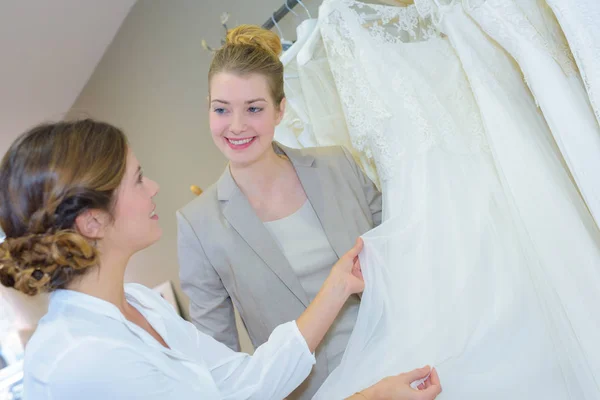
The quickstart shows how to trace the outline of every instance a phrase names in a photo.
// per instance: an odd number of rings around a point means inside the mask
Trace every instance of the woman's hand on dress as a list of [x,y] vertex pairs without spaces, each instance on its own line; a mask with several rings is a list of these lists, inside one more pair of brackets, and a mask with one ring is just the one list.
[[[441,387],[439,378],[436,370],[428,366],[395,376],[385,378],[369,388],[362,391],[361,394],[369,400],[434,400],[441,392]],[[414,389],[410,386],[412,382],[426,378],[425,382],[418,386],[418,389]]]
[[333,267],[328,278],[327,277],[326,283],[336,290],[340,290],[348,296],[352,294],[360,293],[364,290],[365,286],[360,263],[358,255],[359,255],[363,248],[363,240],[358,238],[353,248],[343,255]]
[[358,293],[364,289],[364,284],[358,256],[363,247],[363,241],[359,238],[353,248],[341,257],[332,268],[328,277],[311,303],[296,321],[297,325],[311,352],[314,352],[331,326],[351,294]]

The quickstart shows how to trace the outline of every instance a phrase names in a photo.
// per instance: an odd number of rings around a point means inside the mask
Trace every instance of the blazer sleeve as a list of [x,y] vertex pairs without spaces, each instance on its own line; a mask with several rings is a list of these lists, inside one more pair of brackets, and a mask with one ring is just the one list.
[[197,329],[211,336],[235,351],[240,351],[239,338],[235,321],[235,315],[232,301],[218,274],[207,258],[201,242],[189,222],[181,212],[177,212],[178,232],[178,254],[180,270],[180,278],[182,289],[190,300],[190,318]]
[[359,181],[368,204],[372,217],[374,227],[380,225],[382,220],[382,195],[375,185],[366,175],[356,162],[351,154],[346,148],[342,146],[343,151],[346,158]]

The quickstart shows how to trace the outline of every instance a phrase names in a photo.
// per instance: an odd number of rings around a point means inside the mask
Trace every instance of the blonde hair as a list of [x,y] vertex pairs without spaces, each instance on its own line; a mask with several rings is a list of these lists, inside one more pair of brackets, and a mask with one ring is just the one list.
[[7,237],[0,247],[0,282],[5,286],[14,288],[29,295],[66,287],[74,278],[87,272],[90,267],[97,265],[98,251],[88,240],[75,231],[75,221],[78,215],[89,209],[105,210],[110,214],[114,205],[116,192],[125,174],[128,147],[125,135],[119,129],[107,124],[88,119],[72,122],[63,122],[41,125],[25,133],[14,142],[4,157],[0,166],[0,224]]
[[274,33],[255,25],[241,25],[228,32],[225,45],[215,52],[208,74],[209,88],[213,77],[218,73],[227,72],[242,76],[252,74],[259,74],[266,77],[274,103],[278,108],[284,96],[283,67],[279,57],[282,51],[281,39]]

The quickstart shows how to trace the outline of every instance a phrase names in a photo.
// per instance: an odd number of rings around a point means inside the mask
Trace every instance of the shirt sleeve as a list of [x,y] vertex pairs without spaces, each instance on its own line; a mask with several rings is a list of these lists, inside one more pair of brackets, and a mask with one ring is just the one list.
[[222,394],[224,400],[243,399],[283,399],[303,382],[309,374],[316,359],[309,349],[295,322],[289,322],[277,327],[272,333],[267,342],[257,348],[252,356],[244,353],[237,353],[232,351],[226,346],[199,332],[198,340],[200,349],[206,349],[207,354],[205,360],[214,379]]
[[[46,394],[48,400],[80,399],[91,400],[122,399],[159,400],[170,399],[193,400],[203,399],[203,393],[206,394],[201,382],[185,385],[157,368],[150,362],[133,349],[106,341],[86,340],[68,350],[66,355],[57,360],[54,370],[45,384],[45,389],[36,391]],[[103,358],[97,355],[104,354]]]

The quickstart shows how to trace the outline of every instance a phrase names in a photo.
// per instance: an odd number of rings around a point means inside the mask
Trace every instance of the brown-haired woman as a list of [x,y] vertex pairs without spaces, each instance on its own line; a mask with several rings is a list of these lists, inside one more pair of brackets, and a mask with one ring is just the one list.
[[[334,267],[315,300],[298,319],[279,326],[253,356],[235,352],[199,331],[190,323],[184,321],[160,295],[141,285],[124,283],[125,268],[131,255],[155,243],[162,236],[153,200],[159,186],[145,176],[123,133],[112,125],[88,120],[42,125],[24,134],[11,147],[0,164],[0,224],[7,237],[0,247],[0,280],[2,284],[30,295],[45,291],[52,292],[48,312],[40,322],[26,349],[24,372],[25,393],[28,398],[39,400],[84,398],[88,400],[123,399],[282,399],[307,376],[314,361],[313,352],[350,294],[360,292],[364,286],[356,258],[362,246],[360,240]],[[385,380],[363,392],[371,398],[407,399],[416,394],[430,400],[440,391],[436,374],[418,391],[413,391],[407,384],[426,375],[427,369]],[[402,393],[393,397],[376,397],[393,392]]]
[[[281,52],[281,39],[272,32],[256,26],[242,25],[229,32],[224,46],[215,53],[209,72],[210,129],[215,144],[230,163],[216,184],[178,212],[180,277],[183,289],[190,299],[190,313],[193,323],[201,330],[236,350],[240,348],[234,317],[234,305],[239,311],[254,346],[263,344],[276,326],[301,314],[315,296],[335,262],[353,246],[353,240],[381,223],[381,194],[358,166],[348,151],[342,147],[313,148],[300,150],[287,148],[273,141],[275,128],[282,119],[285,109],[283,66],[278,57]],[[309,400],[326,378],[340,362],[357,317],[360,299],[355,295],[350,297],[316,355],[316,365],[307,381],[288,398]]]

